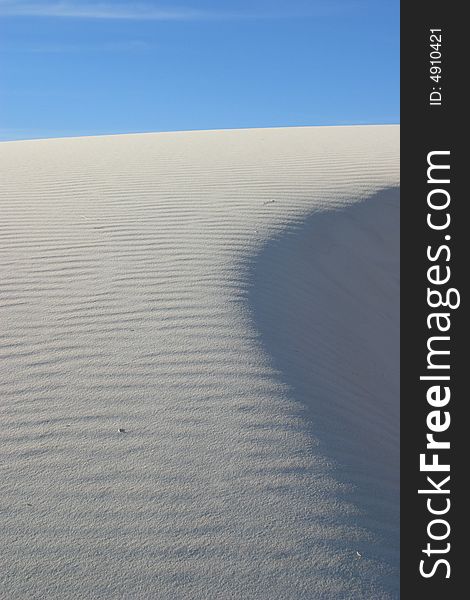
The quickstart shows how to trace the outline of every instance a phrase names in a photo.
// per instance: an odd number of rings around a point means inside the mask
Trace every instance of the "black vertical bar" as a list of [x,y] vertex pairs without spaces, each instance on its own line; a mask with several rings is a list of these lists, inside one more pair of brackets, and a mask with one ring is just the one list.
[[[466,355],[463,313],[466,303],[465,282],[469,269],[464,267],[469,253],[465,243],[470,237],[465,218],[470,199],[463,189],[466,152],[463,141],[468,124],[463,109],[464,88],[469,87],[468,71],[463,58],[469,54],[462,3],[429,0],[425,2],[402,2],[401,9],[401,288],[401,597],[405,599],[433,598],[459,599],[465,596],[466,559],[465,540],[467,525],[462,509],[467,503],[464,490],[465,486],[466,438],[470,440],[470,433],[466,429],[464,410],[469,399],[463,385]],[[452,288],[458,291],[451,294],[451,303],[455,304],[460,293],[459,308],[440,306],[433,308],[428,303],[428,288],[445,294]],[[450,368],[429,369],[427,344],[432,336],[448,336],[451,340],[435,340],[432,347],[450,351],[450,355],[438,355],[433,362]],[[429,419],[433,427],[444,425],[447,417],[451,419],[449,428],[433,435],[435,440],[450,442],[450,449],[428,449]],[[442,395],[447,385],[451,395],[448,403],[433,407],[427,397],[429,388],[438,385]],[[428,464],[437,453],[439,464],[450,464],[450,471],[425,471],[420,468],[420,456],[424,452]],[[427,175],[429,152],[450,152],[431,156],[432,163],[451,166],[449,170],[436,168],[430,172],[430,182]],[[450,480],[439,488],[450,493],[418,493],[419,489],[432,491],[450,474]],[[451,323],[448,332],[439,331],[434,313],[446,314],[438,321],[442,327]],[[449,376],[450,380],[420,380],[420,376]],[[451,218],[449,227],[434,230],[427,221],[429,213],[432,224],[441,226]],[[450,206],[441,210],[430,207],[429,203],[445,205],[449,194]],[[441,280],[450,273],[447,283],[432,283],[429,278]],[[438,304],[438,295],[434,294],[431,301]],[[443,511],[442,515],[432,514],[429,510]],[[434,481],[434,485],[427,480],[428,475]],[[437,265],[439,269],[427,270]]]

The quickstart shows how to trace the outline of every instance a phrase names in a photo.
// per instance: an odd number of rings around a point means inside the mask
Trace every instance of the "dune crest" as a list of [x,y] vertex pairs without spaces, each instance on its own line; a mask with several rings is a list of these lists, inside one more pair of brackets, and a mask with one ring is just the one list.
[[[185,132],[3,143],[0,147],[2,169],[0,259],[2,329],[0,351],[6,367],[2,385],[0,506],[3,514],[0,598],[173,598],[177,599],[398,598],[396,520],[397,361],[396,350],[397,236],[398,126]],[[373,456],[359,444],[364,433],[371,436]]]

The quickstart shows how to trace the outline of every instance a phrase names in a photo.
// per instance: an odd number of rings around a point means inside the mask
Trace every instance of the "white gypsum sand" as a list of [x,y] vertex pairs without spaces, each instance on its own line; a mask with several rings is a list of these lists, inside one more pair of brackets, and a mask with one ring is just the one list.
[[0,599],[176,599],[295,600],[299,599],[398,599],[398,126],[366,126],[185,132],[0,143],[2,181],[0,234],[1,324],[0,508],[1,512]]

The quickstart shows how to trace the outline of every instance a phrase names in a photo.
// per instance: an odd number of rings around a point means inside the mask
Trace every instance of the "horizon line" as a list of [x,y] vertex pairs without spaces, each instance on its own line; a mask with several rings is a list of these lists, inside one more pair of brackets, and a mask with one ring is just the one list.
[[288,129],[313,127],[320,128],[359,127],[400,126],[400,122],[379,122],[377,123],[356,123],[334,124],[310,125],[285,125],[260,127],[256,126],[240,127],[231,127],[191,129],[159,130],[149,131],[138,131],[113,133],[74,135],[61,135],[54,137],[39,137],[8,139],[0,139],[0,143],[56,140],[71,139],[97,138],[123,136],[149,135],[179,133],[215,132],[224,131],[237,131],[263,129]]

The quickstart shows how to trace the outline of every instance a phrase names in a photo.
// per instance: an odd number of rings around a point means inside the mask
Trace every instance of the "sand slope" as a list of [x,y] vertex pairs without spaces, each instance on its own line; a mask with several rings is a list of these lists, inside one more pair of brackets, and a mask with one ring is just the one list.
[[189,132],[0,143],[1,186],[0,207],[0,350],[2,361],[0,416],[0,544],[0,598],[10,599],[342,599],[398,598],[398,126]]

